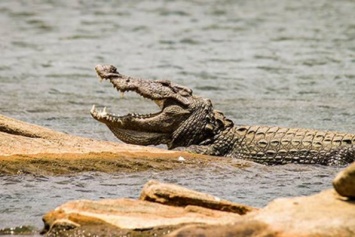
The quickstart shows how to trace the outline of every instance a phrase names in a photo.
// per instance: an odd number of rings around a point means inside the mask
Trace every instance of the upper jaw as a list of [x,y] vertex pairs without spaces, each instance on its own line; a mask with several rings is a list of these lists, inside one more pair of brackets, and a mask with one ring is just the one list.
[[162,109],[162,105],[166,99],[171,99],[185,106],[189,106],[191,102],[192,91],[185,87],[173,84],[169,81],[158,81],[148,80],[126,76],[119,73],[116,68],[112,65],[97,65],[95,68],[97,74],[100,78],[100,80],[110,80],[114,88],[120,92],[133,91],[140,95],[144,97],[152,100],[159,105]]

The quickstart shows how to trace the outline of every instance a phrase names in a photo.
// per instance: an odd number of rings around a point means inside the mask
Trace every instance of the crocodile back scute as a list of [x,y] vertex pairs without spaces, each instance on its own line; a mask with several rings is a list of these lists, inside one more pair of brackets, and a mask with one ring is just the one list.
[[234,130],[236,140],[231,156],[239,158],[253,160],[260,163],[269,164],[301,163],[308,164],[337,164],[341,165],[355,160],[355,135],[351,134],[326,131],[321,131],[310,129],[259,126],[236,126]]

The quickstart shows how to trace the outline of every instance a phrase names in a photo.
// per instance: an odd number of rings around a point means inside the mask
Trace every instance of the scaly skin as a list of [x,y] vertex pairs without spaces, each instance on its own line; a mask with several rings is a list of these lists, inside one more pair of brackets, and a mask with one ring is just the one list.
[[[198,153],[213,155],[233,157],[243,159],[251,160],[259,163],[271,165],[292,163],[309,164],[336,165],[342,165],[350,163],[355,160],[355,135],[343,133],[318,131],[316,130],[275,127],[260,126],[235,126],[228,131],[221,134],[212,145],[204,146],[197,146],[193,145],[188,149]],[[230,144],[228,147],[224,144]]]
[[169,81],[154,81],[125,76],[117,72],[116,68],[111,65],[98,65],[95,69],[100,79],[109,80],[116,89],[122,92],[133,91],[146,98],[153,100],[161,108],[161,112],[147,115],[131,115],[119,116],[108,113],[105,109],[99,112],[94,105],[90,113],[95,119],[107,125],[117,138],[128,143],[142,145],[149,145],[166,144],[169,149],[184,149],[192,152],[211,155],[232,157],[255,161],[259,163],[271,165],[292,163],[334,165],[343,165],[355,161],[355,135],[351,134],[316,130],[260,126],[247,126],[235,125],[220,112],[213,109],[211,101],[198,96],[194,96],[189,88],[174,84]]

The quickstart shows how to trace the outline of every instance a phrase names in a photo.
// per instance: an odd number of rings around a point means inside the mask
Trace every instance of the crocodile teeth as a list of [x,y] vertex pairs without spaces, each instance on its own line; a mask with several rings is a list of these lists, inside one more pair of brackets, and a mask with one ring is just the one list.
[[97,115],[100,117],[106,117],[108,115],[106,107],[104,107],[104,108],[102,111],[98,111]]
[[90,111],[91,113],[95,113],[96,110],[95,105],[96,104],[94,104],[91,109]]
[[105,106],[104,109],[101,111],[96,110],[96,106],[94,104],[91,109],[91,113],[98,117],[106,117],[108,115],[107,110],[107,109]]

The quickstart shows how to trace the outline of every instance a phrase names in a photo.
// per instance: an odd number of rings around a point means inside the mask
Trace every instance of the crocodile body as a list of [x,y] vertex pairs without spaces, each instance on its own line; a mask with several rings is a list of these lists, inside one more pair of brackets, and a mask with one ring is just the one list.
[[117,138],[127,143],[142,145],[149,145],[166,144],[169,149],[178,149],[182,148],[188,151],[202,154],[232,157],[249,160],[264,164],[271,165],[292,163],[334,165],[344,165],[355,161],[355,134],[342,133],[316,130],[261,126],[250,126],[236,125],[219,111],[214,110],[210,100],[193,95],[192,90],[186,87],[174,84],[166,80],[151,80],[129,77],[118,73],[115,67],[111,65],[98,65],[95,69],[100,78],[111,82],[114,88],[121,92],[133,91],[146,98],[153,100],[162,110],[158,113],[145,115],[131,114],[120,116],[108,113],[105,109],[99,112],[94,105],[90,113],[95,119],[107,125]]
[[[318,130],[288,128],[260,126],[235,126],[228,131],[223,133],[217,141],[204,150],[195,146],[191,151],[200,149],[200,153],[223,156],[228,156],[243,159],[251,160],[259,163],[271,165],[292,163],[309,164],[336,165],[342,165],[350,163],[355,160],[355,135],[343,133],[318,131]],[[231,144],[227,147],[218,145],[226,143]]]

